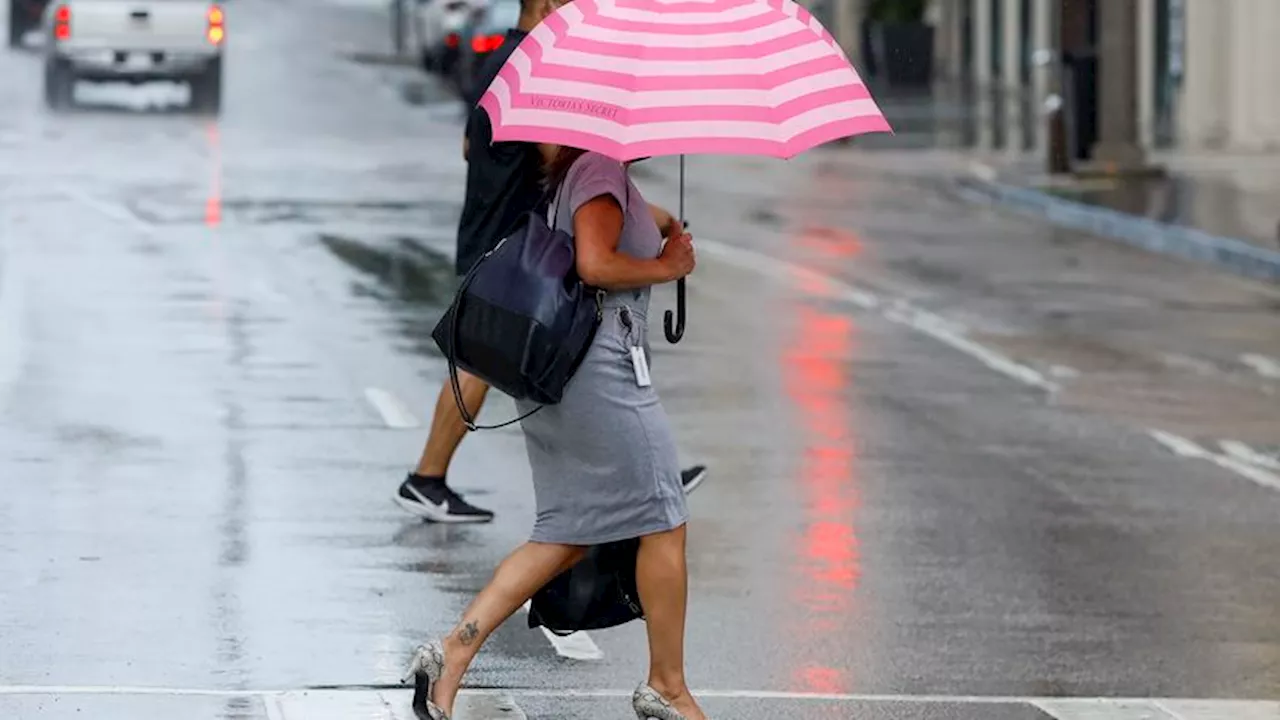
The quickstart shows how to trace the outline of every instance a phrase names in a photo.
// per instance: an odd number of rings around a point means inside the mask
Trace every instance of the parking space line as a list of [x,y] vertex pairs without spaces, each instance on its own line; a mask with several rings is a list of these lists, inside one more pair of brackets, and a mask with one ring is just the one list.
[[419,427],[419,421],[407,407],[398,398],[388,391],[375,387],[367,387],[364,391],[366,399],[380,415],[387,427],[394,429],[409,429]]
[[[603,659],[604,653],[594,642],[586,631],[579,631],[566,636],[557,635],[544,627],[539,627],[543,634],[551,644],[559,656],[574,660],[591,661]],[[522,609],[528,614],[531,604],[527,600]]]

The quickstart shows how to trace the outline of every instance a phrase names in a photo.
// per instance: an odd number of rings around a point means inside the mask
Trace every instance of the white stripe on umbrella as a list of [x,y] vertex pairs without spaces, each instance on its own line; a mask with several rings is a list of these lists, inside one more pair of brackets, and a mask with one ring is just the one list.
[[524,93],[571,98],[591,98],[596,101],[628,109],[730,105],[772,107],[824,90],[848,86],[849,76],[847,71],[834,70],[809,76],[769,89],[731,90],[660,90],[637,92],[584,82],[537,77],[522,73],[520,88]]
[[824,142],[844,134],[890,130],[874,100],[829,33],[808,12],[790,0],[583,0],[566,5],[532,32],[511,57],[481,102],[493,119],[495,140],[545,140],[552,136],[591,149],[626,155],[630,145],[649,153],[669,141],[686,153],[703,140],[721,152],[762,152],[790,157],[812,143]]

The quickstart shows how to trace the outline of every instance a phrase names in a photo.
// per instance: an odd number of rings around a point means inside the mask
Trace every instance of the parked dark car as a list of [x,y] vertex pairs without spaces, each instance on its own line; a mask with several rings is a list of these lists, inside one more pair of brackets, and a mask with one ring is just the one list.
[[456,42],[459,51],[458,60],[453,68],[452,77],[456,89],[469,104],[474,104],[487,88],[478,86],[480,69],[491,54],[501,46],[508,31],[517,26],[520,14],[520,0],[491,0],[488,6],[476,12]]
[[39,28],[42,21],[42,16],[50,0],[9,0],[9,14],[8,43],[9,47],[20,47],[23,38],[28,32]]

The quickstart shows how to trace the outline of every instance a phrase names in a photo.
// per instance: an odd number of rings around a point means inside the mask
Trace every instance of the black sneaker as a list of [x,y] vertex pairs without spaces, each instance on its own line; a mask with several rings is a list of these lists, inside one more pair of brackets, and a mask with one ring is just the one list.
[[683,487],[686,494],[691,493],[699,487],[707,477],[708,473],[707,467],[703,465],[695,465],[681,471],[681,478]]
[[466,502],[460,495],[449,488],[443,479],[423,477],[415,474],[410,474],[400,487],[395,499],[396,503],[409,512],[433,522],[446,523],[481,523],[493,521],[494,513]]

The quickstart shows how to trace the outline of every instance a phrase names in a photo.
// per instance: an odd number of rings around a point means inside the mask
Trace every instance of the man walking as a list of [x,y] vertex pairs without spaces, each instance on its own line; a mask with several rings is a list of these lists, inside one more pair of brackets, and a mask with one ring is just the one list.
[[[492,129],[487,113],[477,106],[479,97],[468,97],[469,114],[462,148],[468,164],[464,205],[458,229],[456,271],[461,277],[516,224],[523,214],[538,207],[543,198],[541,157],[534,144],[510,142],[492,143]],[[449,384],[444,384],[439,393],[428,438],[417,467],[401,485],[394,500],[409,512],[435,522],[471,523],[492,521],[494,513],[471,504],[446,484],[447,471],[460,442],[468,432]],[[473,87],[482,94],[526,34],[560,5],[552,0],[521,0],[521,13],[517,28],[509,30],[501,46],[486,60]],[[490,387],[482,380],[459,369],[460,396],[471,417],[477,417]],[[685,492],[691,492],[706,478],[706,467],[696,466],[681,471]],[[655,215],[666,218],[661,224],[676,222],[669,214],[655,208]]]

